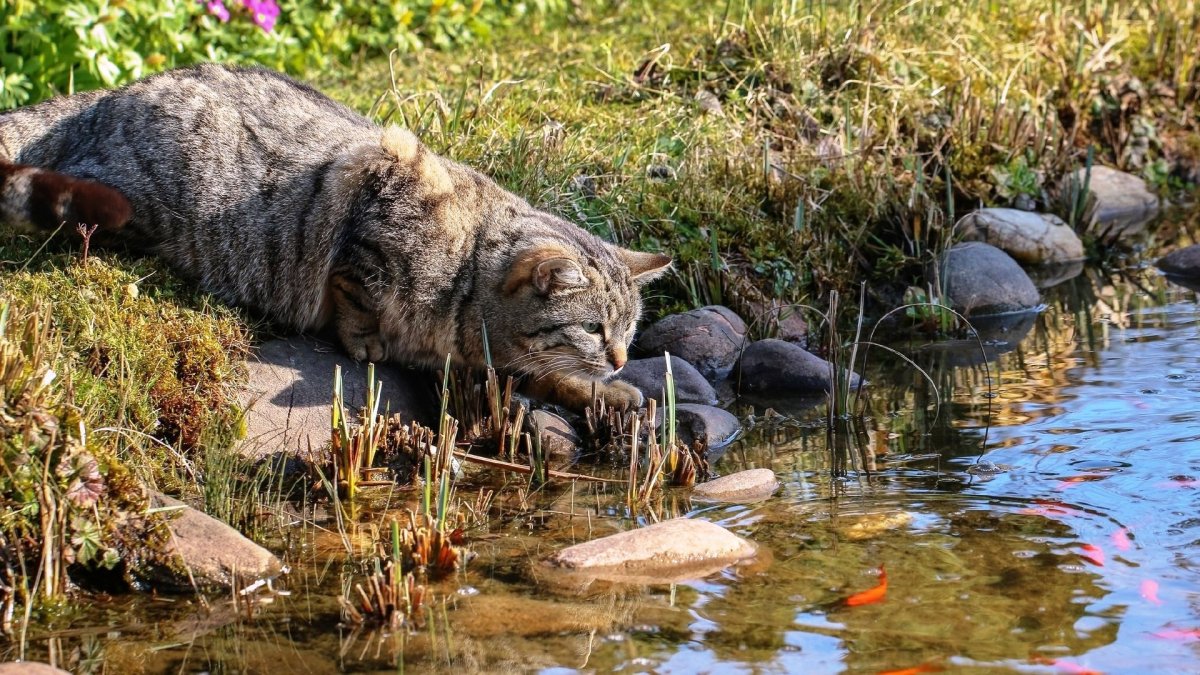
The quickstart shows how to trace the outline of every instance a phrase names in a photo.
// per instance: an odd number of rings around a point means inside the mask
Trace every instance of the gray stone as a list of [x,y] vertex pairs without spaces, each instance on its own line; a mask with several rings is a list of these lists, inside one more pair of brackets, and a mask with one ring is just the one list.
[[[272,340],[259,346],[246,365],[249,372],[249,382],[240,394],[240,401],[246,408],[246,435],[239,449],[248,456],[263,457],[281,452],[292,453],[306,450],[310,442],[314,449],[320,448],[330,441],[330,418],[335,364],[342,367],[347,412],[356,412],[365,402],[367,364],[356,362],[334,345],[306,336],[294,337]],[[419,372],[384,364],[376,366],[376,379],[384,384],[380,412],[400,413],[402,419],[430,423],[434,415],[432,404],[436,397],[428,379]]]
[[986,242],[1003,250],[1020,263],[1035,265],[1076,261],[1085,258],[1084,247],[1077,234],[1061,219],[1051,214],[1041,214],[1006,208],[985,208],[969,214],[960,222],[965,240]]
[[[1088,190],[1093,204],[1091,228],[1094,234],[1102,240],[1112,240],[1140,231],[1145,223],[1158,212],[1159,200],[1139,177],[1104,166],[1093,166],[1088,181]],[[1083,187],[1087,170],[1082,167],[1068,176],[1068,191],[1071,183]]]
[[[831,364],[794,344],[780,340],[769,339],[756,342],[747,347],[738,363],[736,374],[740,390],[751,393],[802,394],[831,392]],[[856,373],[852,373],[850,384],[854,389],[861,385],[861,379]]]
[[694,497],[710,500],[737,503],[748,503],[762,501],[770,497],[779,486],[776,476],[771,469],[752,469],[738,472],[695,486],[692,493]]
[[1188,278],[1200,278],[1200,244],[1195,244],[1184,248],[1175,250],[1159,259],[1156,264],[1159,269],[1168,274]]
[[641,528],[623,532],[569,547],[551,556],[547,563],[551,567],[578,572],[586,572],[601,578],[648,583],[664,583],[703,576],[754,556],[756,549],[754,544],[713,523],[697,519],[677,518]]
[[28,661],[0,663],[0,675],[70,675],[69,672],[44,663]]
[[940,282],[945,289],[946,299],[951,307],[967,316],[983,316],[1030,310],[1040,305],[1040,295],[1027,274],[1011,257],[999,249],[983,242],[966,242],[954,246],[942,256],[934,283]]
[[[697,404],[677,404],[676,409],[676,430],[678,439],[689,446],[699,439],[704,441],[709,449],[720,448],[732,442],[741,431],[741,426],[736,416],[723,409],[712,406]],[[666,418],[665,411],[659,415],[661,424]]]
[[545,410],[533,410],[526,417],[526,425],[530,433],[534,433],[534,427],[540,430],[542,449],[551,460],[553,468],[572,463],[577,459],[578,451],[581,441],[579,435],[569,422],[560,416]]
[[168,588],[173,590],[212,589],[230,589],[236,584],[247,584],[260,579],[270,579],[283,573],[282,564],[271,552],[251,541],[228,525],[173,498],[157,493],[151,493],[151,506],[156,509],[171,508],[167,524],[172,535],[166,551],[172,559],[171,569],[161,568],[153,571],[155,588]]
[[635,344],[637,355],[644,357],[661,357],[665,351],[689,362],[705,377],[711,381],[722,379],[729,373],[745,341],[746,325],[733,311],[721,306],[709,306],[666,317],[647,328],[639,337]]
[[[666,377],[666,359],[661,356],[632,360],[626,363],[618,378],[638,388],[647,399],[655,398],[661,406],[664,402],[664,392]],[[688,362],[673,355],[671,361],[676,403],[697,403],[712,405],[717,404],[717,397],[712,385]]]

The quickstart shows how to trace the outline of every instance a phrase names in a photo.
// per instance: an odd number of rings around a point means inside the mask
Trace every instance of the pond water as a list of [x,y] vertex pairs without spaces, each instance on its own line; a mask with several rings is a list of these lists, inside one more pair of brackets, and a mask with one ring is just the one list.
[[[286,594],[249,612],[217,597],[204,606],[185,598],[102,600],[61,629],[31,631],[27,654],[85,672],[401,672],[408,670],[595,672],[1195,672],[1200,664],[1200,316],[1196,294],[1146,271],[1111,275],[1090,271],[1045,293],[1048,309],[988,343],[986,366],[976,346],[895,344],[928,371],[938,390],[917,371],[876,349],[870,355],[866,414],[852,432],[827,433],[823,408],[755,412],[755,427],[714,465],[718,473],[769,466],[783,486],[767,503],[737,506],[689,504],[682,495],[666,495],[662,516],[684,514],[715,521],[766,547],[770,560],[700,581],[658,588],[612,590],[583,598],[546,594],[531,579],[528,562],[569,543],[628,528],[621,489],[559,484],[530,495],[512,488],[499,493],[490,527],[472,541],[477,557],[453,580],[437,585],[420,629],[392,634],[341,627],[335,596],[360,568],[343,562],[342,541],[329,522],[297,528]],[[873,602],[848,606],[846,598],[879,586],[886,569],[887,593]]]

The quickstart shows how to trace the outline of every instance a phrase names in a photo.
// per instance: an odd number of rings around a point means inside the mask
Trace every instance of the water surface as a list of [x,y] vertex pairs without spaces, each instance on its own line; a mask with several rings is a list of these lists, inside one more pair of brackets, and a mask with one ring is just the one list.
[[[769,562],[685,584],[564,598],[542,591],[530,574],[529,562],[568,543],[631,527],[620,489],[560,484],[529,495],[508,488],[498,499],[487,531],[474,537],[476,557],[462,574],[439,586],[419,628],[392,634],[341,626],[335,597],[363,570],[345,560],[332,523],[297,528],[286,595],[251,610],[217,597],[204,606],[187,598],[100,600],[64,628],[30,634],[28,654],[84,672],[394,672],[402,670],[660,672],[883,672],[902,669],[990,672],[1194,672],[1200,662],[1200,315],[1196,294],[1147,272],[1110,276],[1091,271],[1046,293],[1047,309],[1009,332],[990,335],[986,363],[973,342],[927,346],[918,341],[895,344],[927,370],[933,382],[878,349],[870,354],[865,416],[828,434],[823,408],[753,407],[754,428],[715,465],[719,473],[769,466],[783,485],[773,500],[753,506],[692,505],[681,492],[666,495],[661,515],[686,514],[719,522],[769,549]],[[885,569],[888,590],[879,602],[848,607],[846,598],[878,585]]]

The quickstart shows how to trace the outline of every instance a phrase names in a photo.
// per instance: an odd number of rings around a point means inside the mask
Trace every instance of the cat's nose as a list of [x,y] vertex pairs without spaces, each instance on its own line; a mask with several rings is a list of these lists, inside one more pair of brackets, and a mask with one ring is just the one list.
[[609,362],[613,365],[614,369],[619,371],[627,362],[627,355],[626,350],[622,347],[615,347],[609,350]]

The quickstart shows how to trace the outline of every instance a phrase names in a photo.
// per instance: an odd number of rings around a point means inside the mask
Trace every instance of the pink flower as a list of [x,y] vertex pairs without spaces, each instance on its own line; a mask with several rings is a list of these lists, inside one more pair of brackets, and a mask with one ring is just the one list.
[[280,9],[274,0],[242,0],[242,3],[251,14],[252,21],[264,31],[269,32],[272,30],[280,14]]
[[208,12],[216,17],[222,22],[228,22],[230,18],[230,14],[222,0],[197,0],[204,4]]

